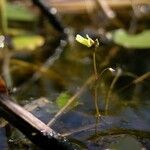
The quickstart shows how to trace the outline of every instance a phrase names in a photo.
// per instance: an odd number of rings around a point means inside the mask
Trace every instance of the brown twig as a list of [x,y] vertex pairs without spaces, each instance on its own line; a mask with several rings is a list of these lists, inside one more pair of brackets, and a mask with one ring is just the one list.
[[32,114],[26,110],[22,107],[15,103],[7,93],[7,92],[4,81],[1,78],[0,83],[0,111],[3,118],[4,118],[14,126],[17,128],[25,135],[36,145],[43,149],[47,149],[47,147],[53,147],[56,149],[62,149],[64,150],[69,149],[67,150],[73,149],[68,140],[64,139],[64,137],[60,136],[60,134],[55,132],[54,130],[50,128],[45,124],[37,118]]
[[121,92],[133,85],[135,85],[139,84],[139,83],[144,81],[145,80],[150,78],[150,72],[148,72],[140,76],[135,79],[129,84],[128,84],[119,90],[118,92]]

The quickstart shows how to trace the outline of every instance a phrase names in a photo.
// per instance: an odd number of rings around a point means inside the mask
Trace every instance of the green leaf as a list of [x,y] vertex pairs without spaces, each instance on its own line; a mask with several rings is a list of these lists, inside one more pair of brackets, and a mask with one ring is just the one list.
[[117,30],[112,34],[114,42],[117,43],[117,44],[127,48],[131,48],[144,49],[150,48],[150,30],[146,30],[141,33],[137,34],[133,34],[135,35],[127,33],[125,30],[120,29],[118,30]]
[[23,35],[21,36],[17,36],[12,39],[12,43],[15,50],[21,50],[25,49],[29,50],[33,50],[38,47],[43,45],[44,43],[45,42],[43,37],[38,35]]
[[32,22],[36,20],[37,16],[32,12],[25,7],[24,6],[16,5],[15,3],[15,5],[11,3],[7,3],[6,8],[7,17],[9,20],[20,21],[25,21]]
[[86,34],[86,38],[82,37],[81,35],[77,34],[75,40],[76,38],[76,41],[88,47],[91,47],[96,43],[87,35]]
[[62,108],[64,105],[65,107],[65,105],[68,101],[70,97],[70,95],[66,93],[62,93],[57,97],[56,102],[59,108]]
[[[56,103],[57,105],[60,109],[66,105],[68,101],[71,97],[71,95],[66,92],[61,93],[58,97],[57,96]],[[70,107],[71,108],[72,108],[78,105],[80,103],[77,101],[78,100],[74,101]]]

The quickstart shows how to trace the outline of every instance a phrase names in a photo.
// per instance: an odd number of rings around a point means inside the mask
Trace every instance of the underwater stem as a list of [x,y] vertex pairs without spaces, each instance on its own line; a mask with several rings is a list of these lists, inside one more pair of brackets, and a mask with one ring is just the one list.
[[116,82],[120,76],[122,72],[120,68],[119,69],[118,67],[117,72],[111,84],[106,97],[105,104],[105,115],[109,114],[108,113],[108,110],[109,102],[112,90],[113,89]]
[[98,77],[97,69],[96,62],[96,49],[93,53],[93,62],[94,72],[95,78],[97,81]]
[[98,88],[96,84],[96,80],[95,82],[94,93],[94,99],[96,112],[96,116],[99,117],[101,116],[98,105],[98,99],[97,88]]
[[98,79],[98,75],[96,63],[96,46],[95,49],[93,53],[93,62],[94,74],[95,78],[94,89],[94,100],[96,112],[96,116],[98,117],[101,116],[99,110],[98,103],[98,99],[97,88],[98,88],[96,83]]

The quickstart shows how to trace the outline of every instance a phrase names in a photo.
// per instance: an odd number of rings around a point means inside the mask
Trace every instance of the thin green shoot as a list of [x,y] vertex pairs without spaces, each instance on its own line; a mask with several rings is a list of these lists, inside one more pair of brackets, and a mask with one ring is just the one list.
[[95,41],[92,39],[87,35],[86,34],[86,38],[82,37],[81,35],[77,34],[76,39],[77,42],[81,43],[81,44],[86,46],[89,47],[89,48],[94,46],[93,57],[93,66],[95,79],[94,86],[94,100],[96,112],[96,116],[99,117],[101,116],[98,106],[98,97],[97,90],[98,86],[97,86],[96,82],[98,79],[98,74],[96,60],[96,51],[98,46],[99,48],[99,42],[97,38]]
[[108,67],[108,68],[103,69],[100,74],[99,74],[95,80],[95,86],[94,93],[95,101],[95,105],[97,117],[100,117],[101,116],[100,113],[98,105],[98,97],[97,92],[98,84],[97,86],[96,81],[102,79],[103,75],[106,71],[110,71],[112,73],[116,71],[112,68]]
[[[98,74],[96,60],[96,51],[98,46],[99,48],[99,41],[96,39],[95,41],[92,39],[87,35],[86,34],[86,38],[83,37],[78,34],[77,33],[76,40],[77,41],[82,44],[88,47],[96,46],[95,47],[95,48],[93,52],[93,66],[95,79],[94,82],[95,80],[94,85],[94,99],[96,112],[96,116],[99,117],[101,116],[98,105],[98,95],[97,91],[98,93],[97,87],[98,89],[97,80],[100,78],[102,78],[102,74],[103,75],[105,71],[109,70],[110,72],[114,72],[115,70],[111,68],[106,68],[103,70],[102,71],[99,76]],[[109,99],[110,99],[112,88],[113,90],[114,85],[119,77],[121,73],[121,69],[119,69],[118,68],[117,73],[111,85],[107,95],[106,98],[106,100],[105,103],[106,101],[105,110],[107,114]]]
[[116,71],[116,74],[111,84],[107,94],[106,96],[105,103],[105,115],[109,114],[108,113],[109,102],[110,100],[111,94],[115,84],[120,76],[122,72],[122,71],[119,67]]

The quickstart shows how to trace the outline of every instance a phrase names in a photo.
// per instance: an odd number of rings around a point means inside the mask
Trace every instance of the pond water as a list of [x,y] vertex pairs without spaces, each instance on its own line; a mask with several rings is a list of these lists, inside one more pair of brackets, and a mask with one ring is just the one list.
[[[97,70],[100,75],[105,68],[112,67],[116,72],[105,71],[95,83],[94,81],[87,85],[76,100],[78,104],[75,106],[70,107],[58,117],[51,127],[58,132],[66,136],[80,149],[88,149],[92,150],[107,149],[127,149],[127,145],[131,145],[128,149],[150,149],[150,93],[149,78],[138,78],[147,73],[150,68],[150,56],[147,50],[142,51],[126,49],[122,48],[110,43],[109,46],[101,44],[96,53]],[[26,105],[36,107],[30,110],[32,113],[46,123],[58,112],[59,108],[56,102],[57,97],[62,93],[67,93],[71,96],[75,95],[93,74],[93,61],[92,56],[93,52],[93,48],[87,48],[80,45],[74,41],[66,44],[62,49],[56,45],[58,40],[46,44],[49,45],[31,52],[27,52],[23,51],[14,53],[11,59],[10,64],[12,79],[14,86],[17,90],[13,96],[20,105],[24,106]],[[24,149],[38,149],[33,145],[17,130],[7,124],[0,128],[0,141],[4,141],[0,144],[0,150],[7,149],[13,150]],[[96,114],[95,101],[95,87],[97,91],[98,106],[101,116],[98,118]],[[40,98],[44,98],[49,101],[41,106],[35,106],[35,102]],[[121,73],[110,92],[110,88],[117,74],[118,67],[121,71]],[[108,111],[105,110],[105,104],[109,92],[109,96]],[[47,65],[43,65],[50,58],[55,60]],[[55,45],[51,49],[50,45]]]

